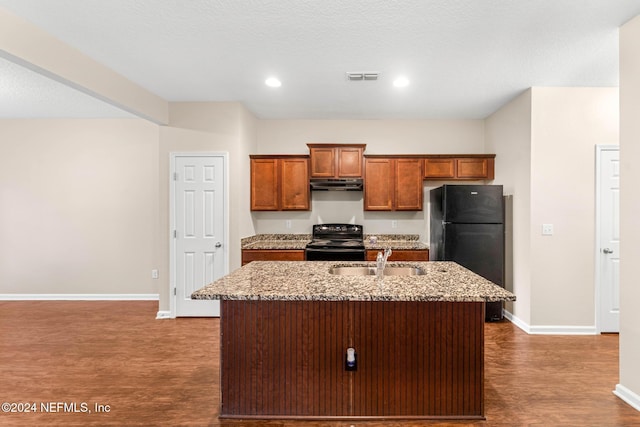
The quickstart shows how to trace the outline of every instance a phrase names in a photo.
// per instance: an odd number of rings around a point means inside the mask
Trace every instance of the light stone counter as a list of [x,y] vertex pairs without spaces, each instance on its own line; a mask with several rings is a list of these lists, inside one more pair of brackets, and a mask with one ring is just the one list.
[[[311,240],[311,234],[260,234],[241,239],[241,248],[244,250],[304,250],[306,246]],[[380,234],[374,235],[365,235],[364,243],[367,250],[383,250],[388,248],[394,250],[424,250],[429,249],[429,245],[419,241],[419,235],[401,234],[392,234],[390,235]],[[371,236],[376,236],[375,243],[371,242]]]
[[374,262],[298,261],[254,261],[217,280],[192,294],[191,299],[264,300],[322,301],[439,301],[450,302],[515,301],[515,295],[453,262],[388,262],[387,266],[414,266],[425,270],[425,275],[407,276],[385,276],[381,282],[374,276],[343,276],[330,274],[329,269],[334,266],[375,266]]

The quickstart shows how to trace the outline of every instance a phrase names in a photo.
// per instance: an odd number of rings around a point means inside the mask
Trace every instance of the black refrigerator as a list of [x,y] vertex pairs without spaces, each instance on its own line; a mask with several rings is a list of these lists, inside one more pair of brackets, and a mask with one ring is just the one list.
[[[504,214],[503,187],[499,185],[444,185],[430,191],[430,261],[454,261],[500,286],[504,288]],[[485,306],[485,321],[502,320],[502,302],[488,302]]]

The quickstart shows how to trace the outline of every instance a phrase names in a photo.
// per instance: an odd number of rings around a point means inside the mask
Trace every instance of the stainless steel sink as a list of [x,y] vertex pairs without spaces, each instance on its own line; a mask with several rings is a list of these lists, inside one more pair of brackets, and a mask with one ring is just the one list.
[[[333,267],[329,270],[330,274],[349,276],[359,276],[376,275],[376,267],[358,266],[339,266],[337,267]],[[382,273],[387,276],[405,276],[422,275],[426,273],[421,268],[408,266],[387,266]]]

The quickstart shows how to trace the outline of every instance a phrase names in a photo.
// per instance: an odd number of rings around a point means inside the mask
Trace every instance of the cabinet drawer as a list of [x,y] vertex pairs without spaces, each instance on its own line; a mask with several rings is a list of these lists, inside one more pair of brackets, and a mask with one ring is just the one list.
[[[388,259],[388,261],[429,261],[429,249],[423,250],[393,250],[391,255]],[[367,261],[375,261],[377,256],[378,250],[366,250],[366,257]]]
[[252,261],[305,261],[305,250],[256,250],[246,249],[242,251],[242,266]]

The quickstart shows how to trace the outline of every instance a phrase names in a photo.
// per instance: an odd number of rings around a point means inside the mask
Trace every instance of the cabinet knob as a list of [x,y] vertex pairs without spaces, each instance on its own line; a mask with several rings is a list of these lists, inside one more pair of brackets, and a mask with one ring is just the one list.
[[609,248],[605,248],[601,251],[605,254],[612,254],[614,251]]
[[218,241],[215,245],[216,248],[218,248],[222,247],[222,244],[219,242]]

